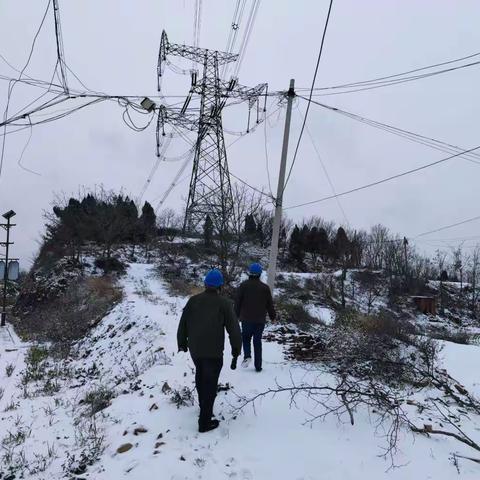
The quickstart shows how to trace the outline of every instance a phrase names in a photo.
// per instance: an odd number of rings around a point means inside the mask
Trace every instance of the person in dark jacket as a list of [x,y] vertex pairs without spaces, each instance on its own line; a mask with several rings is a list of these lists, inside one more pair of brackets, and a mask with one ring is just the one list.
[[275,320],[276,314],[270,289],[267,285],[260,280],[262,269],[261,265],[257,263],[253,263],[249,269],[249,279],[243,282],[238,288],[235,305],[235,311],[242,324],[242,334],[244,358],[242,365],[245,369],[249,366],[251,361],[251,342],[253,337],[254,355],[254,364],[257,372],[262,371],[262,336],[266,321],[267,312],[271,321]]
[[204,292],[190,298],[184,308],[179,324],[177,334],[178,349],[185,352],[189,350],[196,368],[195,382],[200,405],[199,432],[205,432],[218,428],[219,420],[213,419],[213,408],[217,392],[219,375],[223,365],[223,355],[225,339],[225,331],[227,329],[234,359],[241,354],[241,333],[239,323],[235,315],[232,303],[226,298],[220,295],[220,289],[223,284],[223,276],[219,270],[214,269],[208,272],[204,281],[206,287]]

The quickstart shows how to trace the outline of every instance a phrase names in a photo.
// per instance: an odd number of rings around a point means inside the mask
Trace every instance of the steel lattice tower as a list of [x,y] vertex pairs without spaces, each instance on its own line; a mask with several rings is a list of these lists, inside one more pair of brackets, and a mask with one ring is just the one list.
[[[158,139],[160,128],[164,123],[169,123],[198,133],[196,144],[189,192],[184,224],[184,230],[191,232],[199,230],[209,215],[218,233],[227,232],[233,213],[233,199],[222,124],[222,111],[229,98],[238,98],[249,102],[249,107],[255,104],[266,87],[265,83],[253,88],[249,88],[238,85],[237,80],[224,81],[220,78],[219,67],[237,60],[238,55],[195,47],[170,43],[164,30],[161,40],[158,63],[159,90],[164,63],[168,63],[167,55],[182,57],[202,65],[203,71],[199,82],[196,71],[192,72],[192,87],[181,111],[161,107],[159,111],[157,134]],[[193,94],[200,94],[200,111],[198,116],[188,113],[187,108]]]

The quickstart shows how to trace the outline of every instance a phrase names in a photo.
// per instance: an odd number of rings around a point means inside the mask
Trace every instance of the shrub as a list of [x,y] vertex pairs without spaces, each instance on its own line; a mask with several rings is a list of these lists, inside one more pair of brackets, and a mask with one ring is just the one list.
[[6,365],[5,370],[7,377],[11,377],[15,369],[15,365],[10,363]]
[[183,406],[193,406],[194,404],[193,390],[192,390],[187,387],[184,387],[180,390],[174,389],[171,394],[170,401],[176,405],[178,409]]
[[51,341],[63,347],[54,349],[59,353],[62,351],[68,353],[71,342],[83,337],[88,331],[93,326],[104,317],[107,313],[122,297],[122,291],[116,287],[113,279],[109,276],[99,277],[79,278],[63,292],[58,296],[44,304],[40,305],[29,314],[24,316],[18,327],[25,337]]
[[346,310],[337,314],[336,321],[337,326],[339,325],[355,329],[367,335],[371,336],[386,337],[398,339],[408,343],[409,341],[408,335],[415,333],[414,327],[404,320],[398,318],[394,318],[387,312],[381,312],[375,315],[367,315],[351,310]]
[[111,401],[115,396],[113,391],[107,387],[103,386],[99,386],[99,387],[87,393],[84,399],[79,402],[89,407],[88,414],[92,416],[110,406]]
[[94,266],[102,270],[103,270],[104,274],[112,273],[113,272],[121,274],[125,272],[125,265],[121,261],[116,258],[112,257],[103,257],[95,259]]
[[319,323],[319,320],[312,316],[305,308],[302,303],[284,302],[280,301],[277,305],[277,310],[279,318],[286,323],[294,324],[302,328],[308,328],[313,325]]
[[30,382],[38,381],[43,379],[45,375],[46,368],[45,361],[48,356],[48,349],[44,347],[38,346],[32,346],[28,351],[25,359],[26,365],[24,370],[22,373],[22,384],[25,385]]

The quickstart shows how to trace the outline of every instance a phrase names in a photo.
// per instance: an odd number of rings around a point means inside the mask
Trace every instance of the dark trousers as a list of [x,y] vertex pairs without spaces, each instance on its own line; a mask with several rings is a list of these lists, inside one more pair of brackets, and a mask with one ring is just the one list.
[[243,350],[245,358],[251,358],[251,342],[253,336],[254,356],[254,362],[255,368],[260,369],[262,366],[262,335],[264,330],[265,324],[243,321],[242,324],[242,330]]
[[199,424],[204,425],[210,421],[213,415],[213,407],[217,393],[219,376],[223,365],[223,358],[192,358],[196,368],[195,381],[199,400],[200,410]]

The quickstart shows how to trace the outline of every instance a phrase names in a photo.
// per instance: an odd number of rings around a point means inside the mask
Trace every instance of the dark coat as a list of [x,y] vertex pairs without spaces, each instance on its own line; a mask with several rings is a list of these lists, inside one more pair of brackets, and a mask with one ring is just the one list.
[[178,350],[189,350],[193,358],[223,358],[225,338],[225,329],[228,333],[233,356],[239,356],[241,352],[241,333],[239,323],[234,313],[232,303],[226,298],[222,296],[214,289],[207,289],[202,293],[191,297],[184,308],[177,331]]
[[275,320],[276,314],[270,288],[257,277],[251,277],[240,285],[237,291],[235,306],[235,311],[240,320],[256,323],[266,323],[266,315],[268,314],[271,320]]

